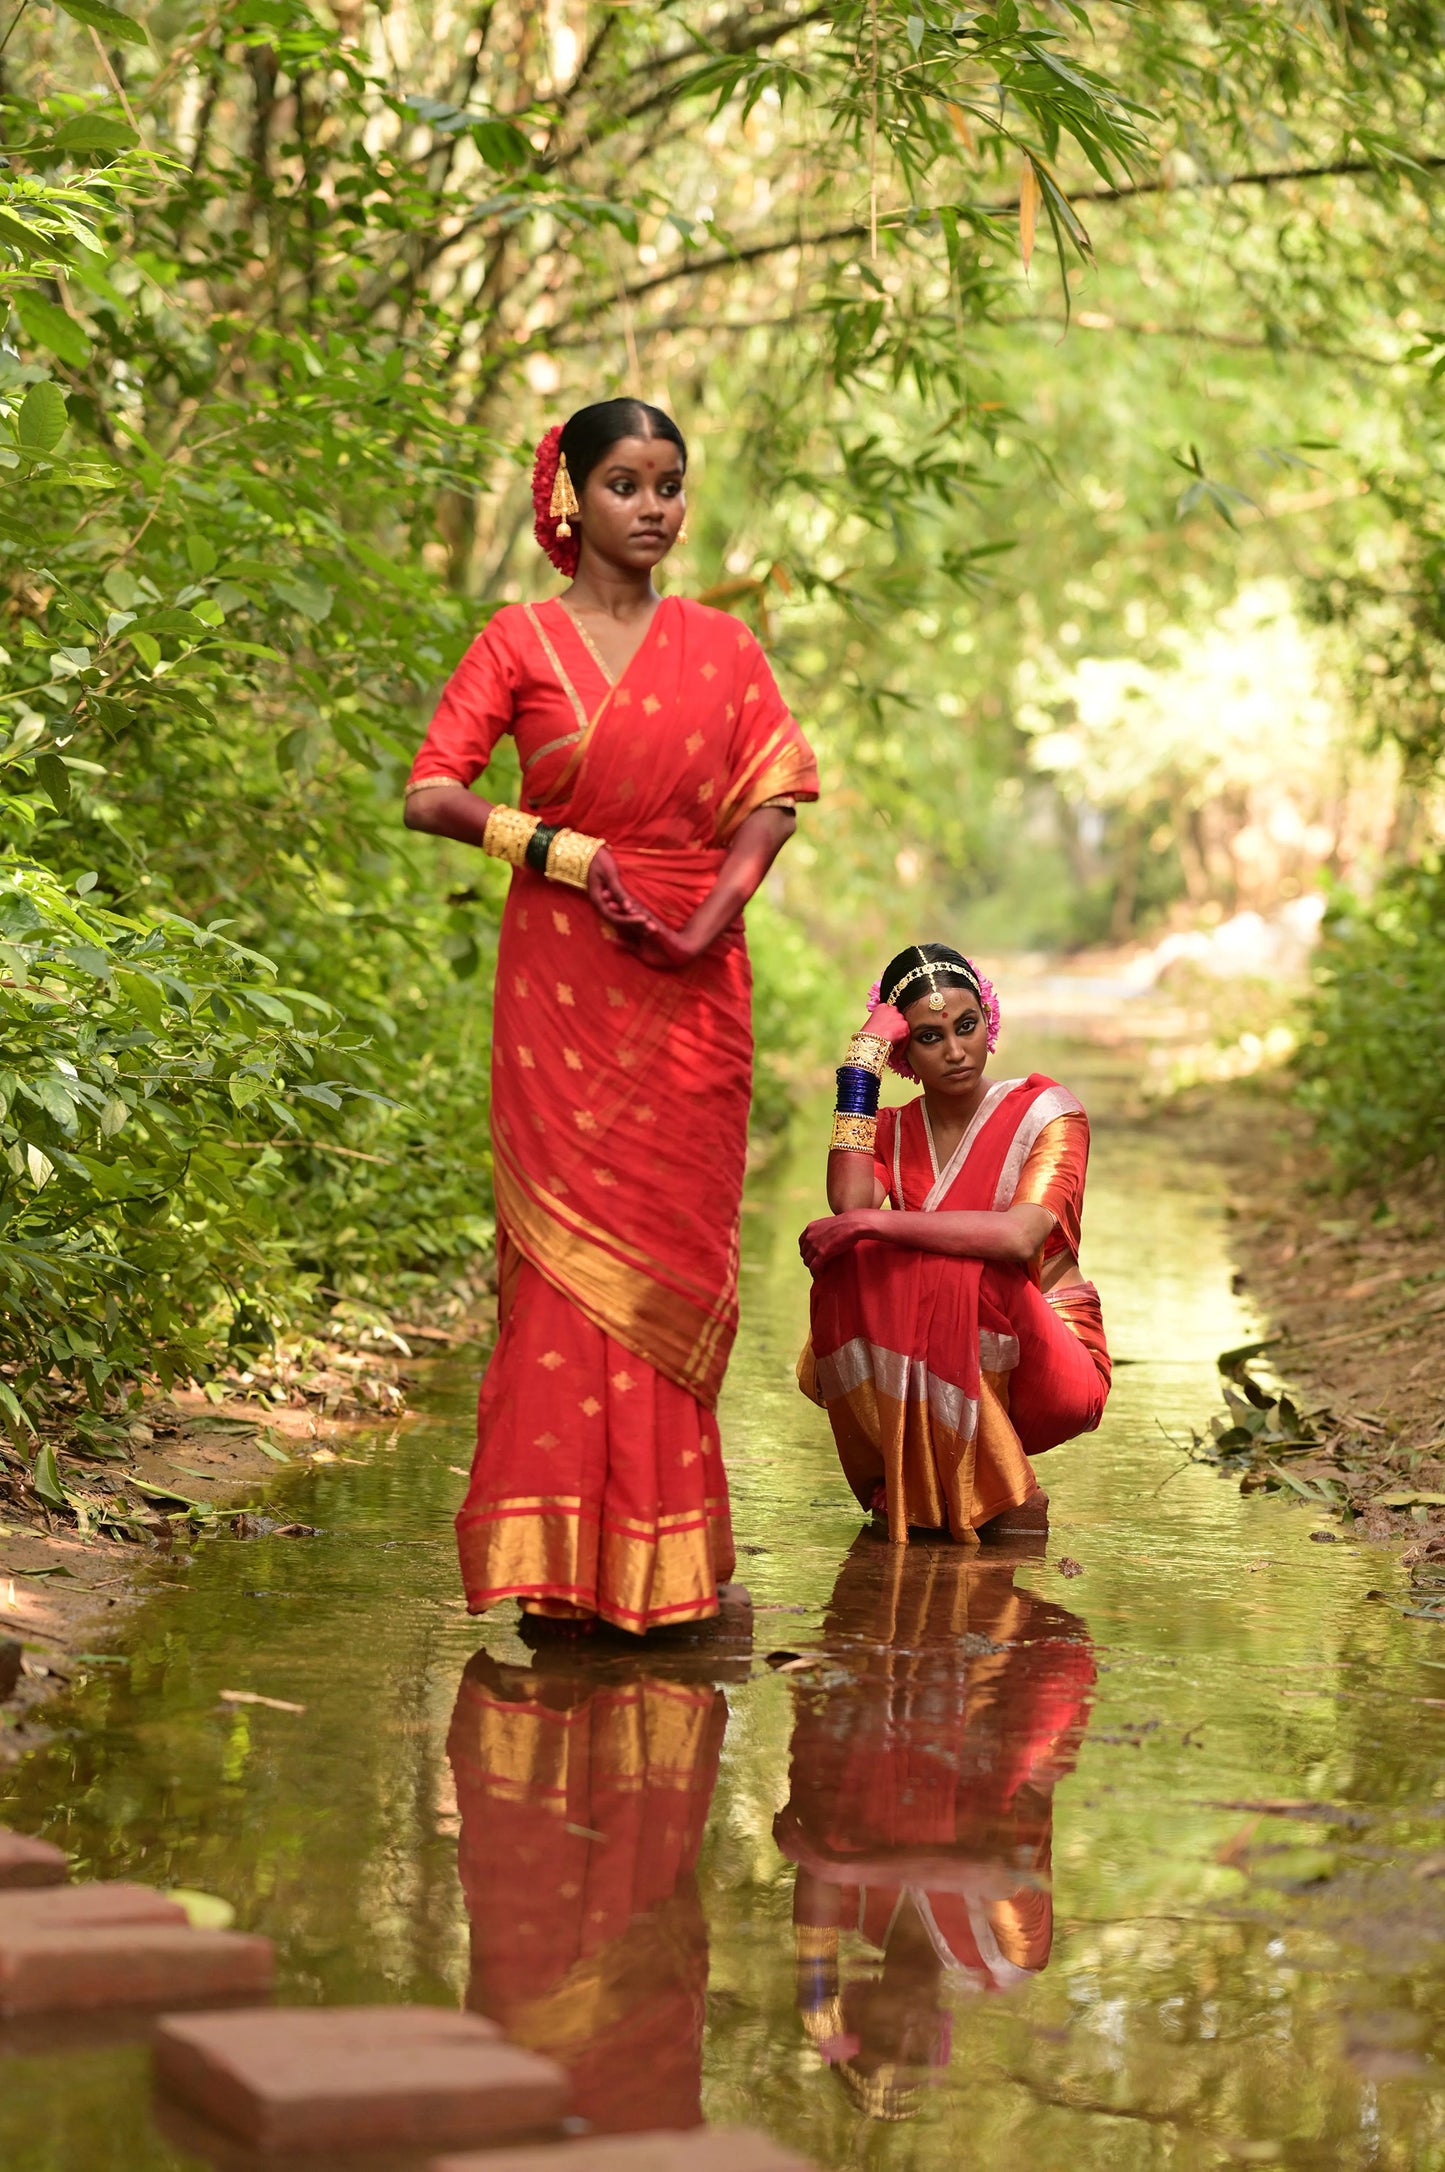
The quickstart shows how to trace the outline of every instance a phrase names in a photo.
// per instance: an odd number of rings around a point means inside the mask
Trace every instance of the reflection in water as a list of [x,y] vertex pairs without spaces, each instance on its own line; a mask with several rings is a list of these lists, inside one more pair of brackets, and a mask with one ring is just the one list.
[[708,1956],[707,1931],[695,1880],[697,1856],[717,1777],[728,1706],[720,1688],[635,1677],[604,1682],[499,1663],[479,1651],[463,1674],[448,1744],[461,1820],[460,1873],[470,1925],[471,1968],[466,2005],[496,2021],[513,2040],[557,2059],[571,2072],[574,2111],[605,2132],[700,2124],[701,2063]]
[[1072,1767],[1085,1730],[1095,1670],[1085,1624],[1061,1605],[1013,1587],[1014,1565],[956,1545],[892,1547],[865,1531],[844,1561],[823,1628],[821,1671],[800,1681],[792,1742],[790,1799],[774,1826],[779,1847],[797,1866],[794,1900],[799,2005],[805,2029],[859,2108],[881,2120],[908,2118],[926,2080],[948,2066],[952,2044],[948,1997],[1006,1990],[1046,1968],[1052,1944],[1051,1853],[1054,1785]]

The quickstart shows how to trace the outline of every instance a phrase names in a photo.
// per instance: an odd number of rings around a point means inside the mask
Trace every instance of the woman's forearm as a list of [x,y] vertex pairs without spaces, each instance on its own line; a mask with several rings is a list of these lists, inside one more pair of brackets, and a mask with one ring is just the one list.
[[447,837],[465,844],[481,847],[488,819],[494,804],[461,784],[451,786],[434,786],[412,793],[405,802],[404,821],[406,827],[416,831]]
[[1054,1216],[1041,1207],[1026,1205],[1002,1211],[879,1212],[867,1233],[871,1238],[917,1250],[1022,1265],[1032,1258],[1054,1227]]
[[872,1209],[880,1205],[880,1188],[872,1156],[861,1152],[834,1150],[829,1153],[827,1165],[826,1194],[829,1208],[835,1215],[862,1209]]
[[777,855],[796,827],[796,816],[788,809],[762,806],[746,818],[737,831],[713,889],[689,919],[683,931],[699,953],[709,947],[723,931],[733,923],[760,886]]

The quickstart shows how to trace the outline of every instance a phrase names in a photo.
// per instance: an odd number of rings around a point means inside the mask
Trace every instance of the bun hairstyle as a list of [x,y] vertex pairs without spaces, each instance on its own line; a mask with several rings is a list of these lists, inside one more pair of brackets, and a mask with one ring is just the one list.
[[548,430],[537,448],[533,474],[534,532],[537,542],[557,570],[569,578],[575,576],[580,554],[580,537],[575,527],[565,536],[559,534],[559,519],[551,510],[559,462],[564,459],[573,491],[580,496],[589,476],[613,445],[629,438],[664,439],[676,445],[686,469],[687,447],[678,425],[663,410],[636,398],[623,397],[591,404],[575,412],[565,424]]
[[[988,1052],[993,1053],[999,1037],[1001,1010],[993,983],[963,954],[949,945],[931,943],[908,946],[889,961],[880,979],[868,993],[869,1010],[884,1002],[901,1009],[942,988],[961,987],[971,990],[978,999],[986,1022]],[[916,1083],[916,1075],[906,1061],[906,1043],[902,1043],[888,1058],[890,1069]]]

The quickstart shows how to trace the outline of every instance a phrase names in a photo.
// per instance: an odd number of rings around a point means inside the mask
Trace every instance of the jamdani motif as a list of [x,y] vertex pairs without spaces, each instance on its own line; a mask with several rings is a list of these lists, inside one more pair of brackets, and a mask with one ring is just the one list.
[[902,1545],[910,1528],[946,1529],[963,1543],[976,1543],[977,1528],[1038,1491],[1028,1458],[1098,1425],[1109,1387],[1109,1363],[1096,1291],[1087,1283],[1044,1294],[1039,1279],[1044,1260],[1063,1252],[1076,1259],[1088,1145],[1087,1119],[1075,1098],[1055,1082],[1036,1074],[990,1085],[972,1123],[945,1166],[939,1164],[923,1100],[880,1113],[874,1168],[894,1207],[911,1211],[1002,1211],[1019,1202],[1043,1205],[1055,1216],[1055,1231],[1027,1269],[924,1253],[864,1239],[829,1266],[813,1285],[811,1338],[798,1367],[802,1390],[827,1408],[845,1475],[861,1503],[870,1506],[880,1479],[885,1487],[890,1538]]
[[[741,920],[685,971],[657,974],[637,960],[593,908],[516,868],[501,926],[494,1015],[492,1127],[496,1208],[518,1311],[504,1303],[502,1333],[481,1393],[478,1457],[457,1526],[470,1607],[478,1612],[511,1595],[538,1612],[595,1611],[629,1629],[709,1615],[732,1564],[724,1484],[711,1417],[737,1326],[737,1241],[751,1084],[750,972]],[[560,601],[499,611],[448,685],[415,768],[472,784],[506,730],[517,739],[527,810],[606,840],[630,889],[672,926],[681,925],[710,892],[739,824],[771,797],[816,797],[816,768],[754,638],[729,615],[669,597],[616,685]],[[589,1423],[561,1379],[519,1356],[533,1338],[523,1314],[555,1302],[546,1335],[586,1375],[603,1411]],[[656,1392],[618,1405],[599,1385],[616,1369],[615,1352]]]

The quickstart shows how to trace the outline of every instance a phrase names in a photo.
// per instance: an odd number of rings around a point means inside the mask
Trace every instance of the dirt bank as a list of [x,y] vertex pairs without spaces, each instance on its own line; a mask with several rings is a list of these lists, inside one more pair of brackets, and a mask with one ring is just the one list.
[[1362,1538],[1403,1543],[1426,1611],[1445,1611],[1445,1506],[1445,1184],[1438,1173],[1415,1174],[1386,1190],[1341,1195],[1332,1188],[1328,1163],[1281,1081],[1180,1095],[1160,1120],[1203,1144],[1229,1175],[1233,1251],[1241,1288],[1253,1299],[1262,1323],[1259,1353],[1231,1368],[1228,1404],[1209,1444],[1246,1486],[1277,1486]]

